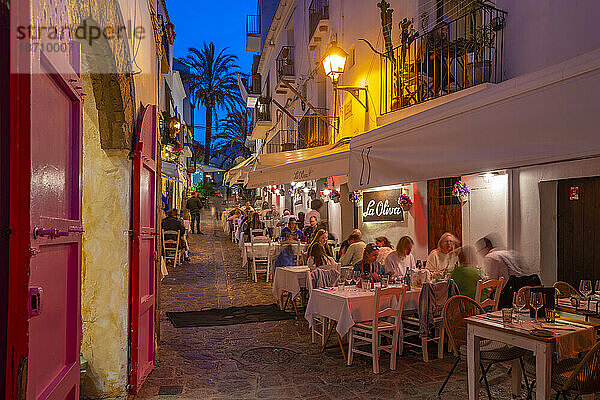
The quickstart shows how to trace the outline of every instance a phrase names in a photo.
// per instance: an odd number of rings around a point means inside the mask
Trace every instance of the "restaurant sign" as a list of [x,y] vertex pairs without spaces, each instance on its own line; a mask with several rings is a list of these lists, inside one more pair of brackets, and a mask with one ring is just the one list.
[[393,190],[367,192],[363,192],[363,222],[404,221],[404,213],[400,203],[401,196],[403,193],[402,189],[395,189]]

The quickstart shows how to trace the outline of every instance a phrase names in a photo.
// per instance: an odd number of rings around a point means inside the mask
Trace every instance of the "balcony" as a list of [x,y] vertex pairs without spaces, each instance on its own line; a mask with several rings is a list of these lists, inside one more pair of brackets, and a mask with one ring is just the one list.
[[276,153],[286,151],[291,151],[296,149],[297,145],[297,131],[293,130],[279,130],[275,136],[266,144],[266,153]]
[[251,140],[265,139],[267,131],[271,129],[273,125],[270,109],[270,100],[261,97],[258,100],[254,113],[254,123],[251,135]]
[[257,73],[249,76],[250,77],[244,78],[240,77],[238,83],[242,97],[246,103],[246,106],[250,108],[255,108],[259,98],[261,94],[261,75]]
[[482,6],[460,17],[442,25],[418,37],[413,41],[397,47],[387,54],[381,56],[381,115],[448,95],[485,83],[498,83],[502,81],[503,51],[504,42],[503,37],[504,23],[507,13],[490,6]]
[[197,166],[194,157],[190,157],[186,158],[186,169],[188,173],[192,174],[196,172]]
[[[308,112],[298,123],[298,131],[296,148],[301,149],[310,148],[329,144],[328,124],[312,112]],[[323,115],[327,115],[327,109],[319,109],[319,112]]]
[[293,85],[295,79],[294,56],[294,46],[283,46],[276,59],[277,85],[274,91],[278,94],[287,94],[289,89],[283,82]]
[[261,52],[261,33],[260,22],[261,20],[260,15],[247,15],[246,34],[246,51],[257,52]]
[[312,52],[324,39],[326,39],[329,33],[329,0],[312,0],[312,1],[309,7],[309,48]]

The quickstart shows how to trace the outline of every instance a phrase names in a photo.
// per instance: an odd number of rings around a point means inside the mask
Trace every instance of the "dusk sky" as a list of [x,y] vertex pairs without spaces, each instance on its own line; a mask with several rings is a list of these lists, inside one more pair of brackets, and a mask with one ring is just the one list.
[[[214,42],[218,51],[227,46],[230,53],[236,55],[242,72],[249,73],[252,61],[252,53],[245,51],[246,19],[247,15],[256,13],[256,0],[231,0],[227,1],[207,0],[166,0],[170,18],[174,24],[177,36],[174,46],[174,57],[184,57],[189,47],[201,48],[204,42]],[[205,118],[205,109],[201,106],[195,113],[195,124],[204,126]],[[199,142],[204,143],[204,128],[197,129],[195,131],[195,137]]]

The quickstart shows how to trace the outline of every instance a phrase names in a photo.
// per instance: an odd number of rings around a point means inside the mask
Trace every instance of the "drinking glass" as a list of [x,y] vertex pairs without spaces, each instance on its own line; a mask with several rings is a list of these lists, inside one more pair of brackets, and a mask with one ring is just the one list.
[[595,285],[595,292],[596,296],[600,296],[600,280],[596,280]]
[[518,292],[515,292],[513,296],[513,300],[512,304],[515,309],[515,314],[516,322],[520,321],[519,313],[522,311],[526,304],[525,297],[523,293],[519,294]]
[[581,279],[579,288],[580,292],[584,295],[584,299],[588,299],[588,309],[590,305],[590,296],[592,292],[592,285],[591,280],[582,280]]
[[540,292],[533,292],[535,293],[531,293],[531,305],[534,309],[535,311],[534,318],[535,316],[535,321],[538,322],[538,311],[543,305],[543,294]]

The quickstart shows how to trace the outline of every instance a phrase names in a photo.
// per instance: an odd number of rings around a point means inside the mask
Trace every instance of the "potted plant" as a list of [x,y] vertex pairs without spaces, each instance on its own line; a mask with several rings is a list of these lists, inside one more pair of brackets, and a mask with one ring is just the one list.
[[496,36],[495,32],[491,26],[487,24],[475,28],[472,34],[468,40],[468,46],[470,51],[467,55],[467,66],[466,70],[468,80],[470,85],[476,85],[481,83],[490,81],[492,68],[492,61],[495,54],[495,40]]
[[411,199],[408,195],[403,193],[404,194],[401,194],[397,201],[398,203],[404,211],[409,211],[412,207],[413,203]]

